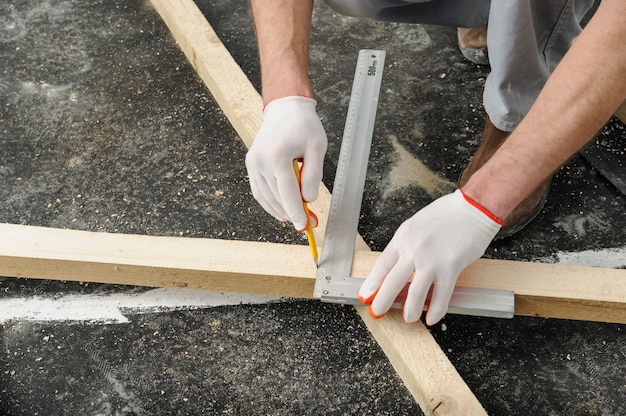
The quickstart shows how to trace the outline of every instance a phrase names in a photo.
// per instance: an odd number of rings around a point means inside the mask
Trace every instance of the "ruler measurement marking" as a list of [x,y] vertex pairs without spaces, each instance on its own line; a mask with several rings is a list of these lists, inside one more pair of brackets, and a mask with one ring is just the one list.
[[358,57],[339,158],[336,172],[328,218],[314,295],[321,298],[328,293],[328,288],[322,288],[340,278],[348,278],[351,270],[355,239],[357,231],[368,159],[372,139],[374,123],[384,64],[385,52],[376,50],[361,50]]

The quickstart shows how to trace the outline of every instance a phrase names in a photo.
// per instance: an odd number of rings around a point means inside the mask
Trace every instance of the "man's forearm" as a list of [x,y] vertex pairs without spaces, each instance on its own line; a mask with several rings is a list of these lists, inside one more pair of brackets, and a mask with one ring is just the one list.
[[493,157],[470,178],[463,191],[499,217],[504,218],[540,183],[557,169],[594,137],[626,97],[626,3],[622,0],[604,0],[595,15],[551,76],[528,114]]
[[275,99],[287,96],[297,95],[302,96],[313,96],[308,75],[309,42],[313,2],[312,0],[252,0],[251,3],[260,57],[262,81],[262,92],[264,105]]

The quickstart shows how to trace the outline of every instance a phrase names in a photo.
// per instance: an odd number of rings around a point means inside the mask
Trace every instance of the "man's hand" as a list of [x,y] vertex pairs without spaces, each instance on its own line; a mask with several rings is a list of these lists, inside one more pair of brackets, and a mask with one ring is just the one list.
[[418,212],[399,227],[394,236],[373,267],[369,275],[360,288],[359,297],[362,302],[369,305],[370,314],[374,317],[381,317],[389,310],[398,295],[408,282],[412,279],[402,313],[406,322],[416,322],[421,316],[429,290],[433,285],[433,291],[426,319],[427,325],[434,325],[446,314],[451,296],[458,276],[464,268],[482,256],[501,226],[501,221],[465,195],[459,190],[436,200]]
[[[267,105],[264,111],[264,120],[246,157],[246,163],[253,195],[265,210],[280,221],[290,220],[298,231],[304,230],[308,222],[303,207],[302,198],[308,202],[314,201],[317,197],[323,173],[323,164],[327,146],[327,138],[321,122],[315,110],[316,101],[311,98],[292,96],[274,100]],[[301,190],[294,172],[293,159],[303,159],[303,166],[301,176]]]

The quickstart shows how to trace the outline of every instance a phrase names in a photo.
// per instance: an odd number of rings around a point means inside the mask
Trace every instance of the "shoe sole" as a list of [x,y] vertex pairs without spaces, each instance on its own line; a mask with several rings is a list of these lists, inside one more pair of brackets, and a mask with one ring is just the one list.
[[525,217],[516,223],[510,226],[501,229],[495,236],[494,240],[498,240],[509,237],[518,232],[527,226],[531,222],[535,219],[542,210],[547,200],[549,192],[546,192],[541,199],[535,208]]
[[474,63],[480,65],[489,65],[488,53],[480,49],[472,48],[468,48],[464,49],[459,46],[462,53],[465,58]]

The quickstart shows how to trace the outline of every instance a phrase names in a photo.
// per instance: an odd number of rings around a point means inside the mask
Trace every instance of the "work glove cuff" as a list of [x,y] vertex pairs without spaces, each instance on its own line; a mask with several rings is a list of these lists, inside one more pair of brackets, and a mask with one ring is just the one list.
[[310,97],[302,96],[288,96],[273,100],[264,106],[263,112],[266,116],[270,112],[279,111],[287,106],[291,106],[293,105],[301,107],[303,110],[310,106],[314,112],[316,107],[317,102],[314,98]]

